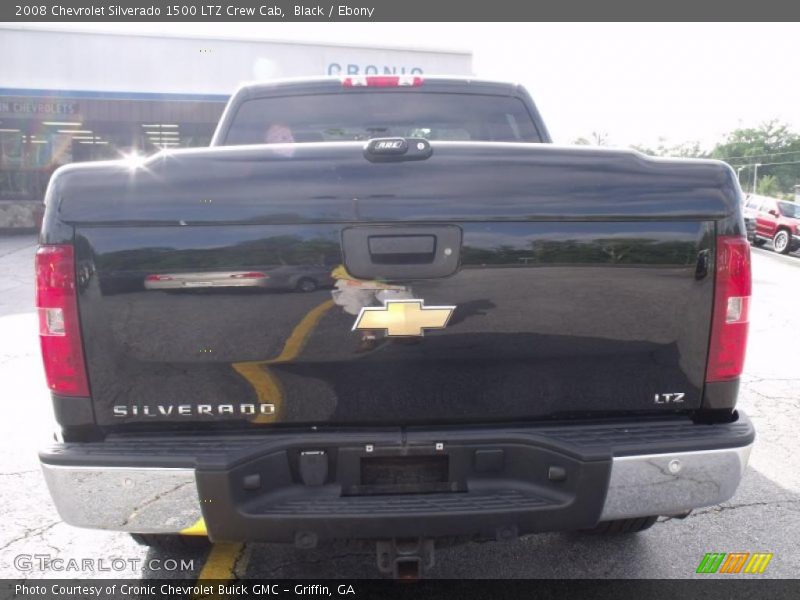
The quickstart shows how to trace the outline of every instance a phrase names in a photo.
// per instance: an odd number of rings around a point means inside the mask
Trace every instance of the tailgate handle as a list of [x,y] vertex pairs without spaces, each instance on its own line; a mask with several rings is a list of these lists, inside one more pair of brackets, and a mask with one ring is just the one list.
[[428,264],[434,262],[436,250],[436,237],[432,235],[375,235],[368,238],[370,256],[374,264]]
[[451,225],[421,226],[357,226],[345,228],[342,232],[342,253],[346,270],[356,278],[369,280],[373,279],[392,280],[440,278],[453,274],[458,269],[462,235],[461,228]]

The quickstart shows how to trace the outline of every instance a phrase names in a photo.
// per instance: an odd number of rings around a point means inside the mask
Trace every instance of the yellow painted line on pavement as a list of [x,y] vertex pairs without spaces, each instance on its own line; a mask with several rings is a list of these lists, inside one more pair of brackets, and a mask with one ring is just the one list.
[[[208,557],[197,579],[198,584],[207,583],[213,581],[216,583],[232,580],[237,578],[236,567],[238,566],[240,570],[247,568],[245,563],[236,564],[244,549],[244,544],[240,543],[219,543],[213,545]],[[207,599],[216,598],[220,598],[219,594],[213,593],[209,595],[195,596],[195,598],[203,598]]]
[[184,529],[179,532],[181,535],[200,536],[207,536],[207,530],[205,524],[204,518],[200,517],[196,523],[191,526]]
[[255,423],[266,423],[273,422],[281,412],[283,403],[283,396],[279,381],[273,372],[269,369],[269,365],[294,360],[305,346],[312,332],[326,312],[334,306],[333,301],[329,299],[309,311],[294,328],[284,345],[283,349],[277,357],[268,360],[233,363],[233,368],[249,382],[256,392],[259,404],[272,404],[276,407],[274,413],[269,415],[258,414],[254,420]]
[[314,327],[318,324],[322,317],[328,310],[334,306],[333,301],[329,299],[308,312],[291,333],[280,355],[275,359],[267,362],[273,363],[289,361],[296,358],[307,342],[309,336]]
[[213,545],[208,558],[201,571],[198,577],[198,581],[215,580],[226,580],[234,578],[236,574],[234,570],[236,565],[236,561],[240,554],[243,548],[243,543],[218,543]]
[[258,423],[266,423],[274,421],[282,409],[283,395],[278,380],[269,369],[268,365],[273,361],[264,361],[262,362],[234,363],[233,368],[248,381],[255,390],[259,404],[273,404],[275,408],[274,413],[267,415],[258,414],[252,421]]

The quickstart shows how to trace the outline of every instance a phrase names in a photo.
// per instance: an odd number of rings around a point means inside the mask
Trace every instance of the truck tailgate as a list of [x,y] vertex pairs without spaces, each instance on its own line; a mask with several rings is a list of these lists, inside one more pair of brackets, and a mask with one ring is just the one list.
[[[477,423],[691,410],[701,405],[712,306],[715,221],[729,215],[736,196],[726,167],[711,162],[650,160],[634,153],[517,145],[440,143],[427,161],[374,164],[364,159],[361,144],[309,144],[295,147],[291,156],[263,147],[192,151],[153,160],[140,169],[127,172],[117,165],[98,166],[91,177],[77,171],[61,176],[60,218],[75,227],[80,313],[95,418],[103,428],[260,427],[280,424],[317,425]],[[369,307],[373,326],[353,330]],[[403,311],[399,321],[388,316],[391,304]]]

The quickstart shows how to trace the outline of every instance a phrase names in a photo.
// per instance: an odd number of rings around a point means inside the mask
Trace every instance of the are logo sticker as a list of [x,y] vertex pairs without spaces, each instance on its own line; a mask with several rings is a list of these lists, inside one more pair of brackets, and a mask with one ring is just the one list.
[[736,552],[734,553],[706,553],[697,568],[695,573],[710,574],[716,573],[733,574],[743,573],[748,574],[762,574],[766,569],[774,554],[759,552],[754,553],[742,552]]

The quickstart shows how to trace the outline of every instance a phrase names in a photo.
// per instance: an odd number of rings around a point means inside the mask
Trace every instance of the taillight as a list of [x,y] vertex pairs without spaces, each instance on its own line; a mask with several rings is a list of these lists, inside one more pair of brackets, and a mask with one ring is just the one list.
[[36,252],[36,303],[38,311],[40,339],[45,371],[49,388],[55,393],[70,396],[89,396],[78,316],[74,253],[71,245],[41,245]]
[[711,335],[706,380],[708,382],[728,381],[739,377],[743,369],[747,340],[751,291],[751,275],[750,246],[745,238],[738,236],[717,236],[716,243],[715,288]]
[[341,80],[343,87],[420,87],[423,83],[423,78],[418,76],[404,75],[402,76],[365,76],[347,77]]

